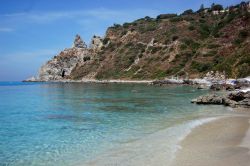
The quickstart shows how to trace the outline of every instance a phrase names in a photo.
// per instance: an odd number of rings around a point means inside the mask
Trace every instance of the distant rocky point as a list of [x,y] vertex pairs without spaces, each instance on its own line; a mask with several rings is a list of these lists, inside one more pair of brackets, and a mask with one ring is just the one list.
[[99,51],[102,46],[102,38],[97,36],[94,36],[91,43],[90,47],[88,48],[86,44],[78,34],[75,37],[72,48],[68,48],[62,51],[52,59],[44,64],[40,69],[37,77],[32,77],[24,81],[49,81],[64,80],[71,79],[72,70],[76,68],[78,64],[84,64],[92,58],[93,58],[93,54],[98,51]]

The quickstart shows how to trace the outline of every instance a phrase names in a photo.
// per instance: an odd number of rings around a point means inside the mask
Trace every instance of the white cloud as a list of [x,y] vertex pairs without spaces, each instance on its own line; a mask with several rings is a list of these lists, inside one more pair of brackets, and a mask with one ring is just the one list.
[[11,28],[3,27],[0,27],[0,32],[10,32],[15,31]]
[[1,63],[7,62],[6,63],[12,62],[16,62],[25,61],[32,62],[32,60],[42,59],[46,60],[50,59],[53,55],[56,55],[59,51],[56,49],[41,49],[37,50],[29,51],[25,52],[21,51],[7,54],[3,54],[1,57],[2,59]]
[[57,11],[49,12],[51,11],[45,12],[37,12],[17,13],[12,13],[8,14],[0,15],[0,17],[10,19],[26,21],[37,23],[47,23],[55,21],[69,19],[77,21],[81,20],[85,18],[91,18],[101,20],[106,20],[117,19],[121,20],[125,19],[126,20],[132,18],[137,18],[141,16],[141,17],[149,15],[150,16],[154,16],[160,13],[159,11],[150,9],[146,9],[116,10],[109,9],[103,8],[98,8],[96,9],[87,10],[69,11]]

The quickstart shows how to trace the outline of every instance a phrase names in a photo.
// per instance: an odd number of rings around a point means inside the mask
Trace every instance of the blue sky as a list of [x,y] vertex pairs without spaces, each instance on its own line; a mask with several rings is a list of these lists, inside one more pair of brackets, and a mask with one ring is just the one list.
[[115,23],[120,23],[129,22],[147,16],[155,17],[160,14],[165,13],[180,13],[185,10],[190,8],[196,10],[203,4],[208,7],[213,3],[219,3],[225,6],[239,3],[241,0],[0,0],[0,81],[19,81],[31,76],[37,74],[39,67],[56,54],[62,49],[71,47],[75,35],[80,34],[84,40],[88,43],[93,35],[98,35],[103,36],[107,28]]

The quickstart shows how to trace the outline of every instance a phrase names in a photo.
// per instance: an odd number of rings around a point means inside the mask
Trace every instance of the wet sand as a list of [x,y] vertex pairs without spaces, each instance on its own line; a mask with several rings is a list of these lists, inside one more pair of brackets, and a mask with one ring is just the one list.
[[[201,122],[201,125],[196,124],[189,133],[188,130],[180,130],[185,137],[181,138],[175,137],[174,133],[169,132],[169,129],[155,133],[141,140],[130,142],[117,149],[108,152],[88,162],[80,164],[78,165],[97,166],[133,166],[137,165],[150,166],[250,166],[250,111],[238,110],[234,114],[212,120]],[[174,147],[178,147],[173,155],[173,157],[171,154]],[[176,131],[177,128],[171,131]],[[174,140],[170,137],[176,138]],[[175,145],[177,146],[170,146]]]
[[174,166],[250,166],[250,152],[249,154],[250,146],[250,132],[249,127],[250,121],[250,114],[243,114],[245,115],[222,118],[200,126],[196,128],[180,143],[181,149],[176,153],[176,157],[171,165]]

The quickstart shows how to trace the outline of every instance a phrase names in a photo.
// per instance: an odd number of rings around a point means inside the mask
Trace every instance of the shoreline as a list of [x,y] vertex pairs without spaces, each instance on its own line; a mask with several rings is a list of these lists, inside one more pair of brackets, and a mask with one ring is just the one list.
[[156,166],[160,166],[164,165],[169,166],[209,166],[213,165],[220,166],[248,166],[250,163],[250,113],[242,109],[237,111],[233,110],[237,113],[224,116],[209,117],[186,122],[182,124],[159,131],[139,140],[134,141],[124,144],[117,148],[111,149],[91,160],[83,163],[79,163],[78,165],[85,166],[113,165],[130,166],[135,165]]
[[176,153],[179,149],[179,143],[183,140],[196,128],[204,124],[212,122],[221,118],[222,117],[205,117],[207,118],[196,119],[184,122],[175,126],[158,131],[138,140],[126,143],[121,145],[115,149],[111,149],[97,156],[91,160],[87,161],[83,163],[79,163],[78,165],[85,166],[97,166],[108,165],[113,166],[117,165],[126,166],[140,165],[149,166],[160,166],[165,165],[169,166],[174,159]]
[[104,83],[102,84],[111,83],[138,83],[147,84],[151,83],[156,80],[119,80],[121,79],[115,80],[116,79],[112,80],[104,80],[88,79],[85,79],[81,80],[61,80],[45,81],[28,81],[24,80],[23,82],[37,82],[54,83]]
[[[156,79],[140,80],[136,80],[116,79],[108,79],[104,80],[92,79],[84,78],[80,80],[65,79],[63,80],[40,80],[36,78],[30,78],[32,79],[28,79],[21,81],[24,82],[35,82],[56,83],[100,83],[104,84],[115,83],[124,83],[137,84],[141,84],[160,85],[158,86],[167,85],[186,85],[199,86],[196,88],[201,89],[207,89],[209,88],[215,90],[227,90],[238,89],[236,88],[240,86],[235,84],[235,82],[241,83],[240,87],[248,87],[249,89],[250,84],[249,80],[245,78],[241,79],[228,79],[222,80],[220,79],[216,80],[203,78],[177,79],[171,78],[160,80]],[[241,81],[245,79],[245,82]],[[215,87],[211,86],[215,85]]]
[[172,161],[171,166],[201,166],[209,166],[213,165],[220,166],[246,166],[250,165],[250,114],[243,111],[244,114],[233,115],[226,117],[221,118],[198,126],[191,131],[180,143],[181,148],[177,151],[175,159]]

